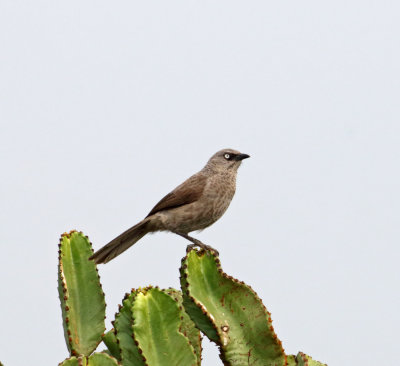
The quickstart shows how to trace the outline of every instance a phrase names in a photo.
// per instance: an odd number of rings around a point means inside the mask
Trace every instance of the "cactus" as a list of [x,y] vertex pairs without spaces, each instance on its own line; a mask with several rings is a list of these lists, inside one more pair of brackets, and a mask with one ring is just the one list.
[[239,365],[244,364],[277,366],[286,364],[286,357],[281,343],[277,337],[272,326],[270,315],[254,291],[248,286],[229,276],[222,271],[219,260],[209,251],[201,251],[191,250],[182,261],[181,272],[181,285],[184,299],[183,303],[187,312],[198,327],[213,341],[219,345],[221,358],[225,365]]
[[138,293],[133,305],[132,309],[134,320],[133,326],[134,336],[143,352],[149,364],[170,366],[189,365],[196,366],[197,360],[194,350],[189,341],[179,330],[181,326],[181,313],[177,303],[170,296],[156,288],[152,288]]
[[168,292],[178,296],[178,292],[172,289],[163,291],[156,288],[150,287],[133,291],[125,296],[119,312],[116,316],[114,324],[117,342],[120,348],[122,366],[157,365],[175,366],[184,365],[200,365],[200,352],[195,352],[190,340],[184,334],[183,328],[190,334],[192,339],[200,339],[199,333],[189,319],[185,319],[183,312],[179,308],[179,304]]
[[183,295],[183,304],[187,312],[200,330],[220,347],[220,357],[225,365],[242,365],[246,364],[268,366],[325,366],[300,352],[297,356],[286,356],[282,347],[281,341],[277,337],[274,331],[270,315],[255,292],[248,286],[223,272],[221,268],[219,259],[213,251],[203,251],[192,250],[182,259],[181,272],[181,284]]
[[62,235],[59,246],[59,258],[58,287],[61,304],[65,339],[71,355],[82,355],[89,356],[95,349],[100,342],[102,334],[105,329],[104,321],[105,317],[105,305],[104,294],[102,290],[97,269],[93,261],[87,260],[93,253],[89,239],[81,233],[71,231],[70,233]]
[[[58,288],[60,297],[65,339],[71,356],[58,365],[65,366],[200,366],[202,349],[199,329],[220,347],[220,356],[224,365],[301,366],[325,366],[302,353],[286,356],[281,344],[272,327],[270,315],[255,292],[247,285],[229,276],[222,271],[219,260],[212,251],[192,250],[183,258],[180,271],[182,292],[170,288],[166,290],[150,287],[134,290],[125,296],[113,323],[114,328],[104,335],[105,301],[96,266],[93,261],[87,260],[93,252],[88,238],[81,233],[73,231],[68,234],[63,234],[60,241],[59,252]],[[99,353],[93,353],[102,339],[109,350]]]

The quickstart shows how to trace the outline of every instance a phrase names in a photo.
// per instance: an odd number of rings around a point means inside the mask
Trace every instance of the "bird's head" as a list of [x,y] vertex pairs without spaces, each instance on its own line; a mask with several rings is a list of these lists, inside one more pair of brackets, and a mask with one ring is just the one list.
[[214,154],[209,160],[206,166],[210,167],[214,170],[220,170],[218,171],[228,170],[232,169],[237,170],[241,164],[242,160],[251,157],[247,154],[243,154],[236,150],[230,149],[223,149]]

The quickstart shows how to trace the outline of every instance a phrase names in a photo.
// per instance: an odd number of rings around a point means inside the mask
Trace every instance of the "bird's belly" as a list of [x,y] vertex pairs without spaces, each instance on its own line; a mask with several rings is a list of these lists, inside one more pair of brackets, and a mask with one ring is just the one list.
[[224,195],[217,197],[210,197],[210,199],[206,201],[207,203],[197,201],[190,204],[175,208],[164,212],[160,212],[162,222],[165,230],[176,232],[188,233],[193,231],[202,230],[216,222],[224,213],[227,209],[232,198]]

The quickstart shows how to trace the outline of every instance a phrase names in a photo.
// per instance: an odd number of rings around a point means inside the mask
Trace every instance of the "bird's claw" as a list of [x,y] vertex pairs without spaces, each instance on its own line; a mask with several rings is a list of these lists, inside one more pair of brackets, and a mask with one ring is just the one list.
[[202,249],[203,250],[207,250],[212,252],[216,255],[219,256],[219,252],[211,246],[207,245],[196,239],[194,241],[193,239],[193,244],[188,245],[186,249],[186,253],[188,253],[193,249],[196,247],[198,247]]

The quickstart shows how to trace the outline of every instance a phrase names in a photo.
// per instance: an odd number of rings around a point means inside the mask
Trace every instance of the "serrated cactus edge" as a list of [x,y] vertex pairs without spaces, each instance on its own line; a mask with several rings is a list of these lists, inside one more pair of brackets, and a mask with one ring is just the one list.
[[112,323],[114,327],[116,339],[120,350],[120,361],[123,366],[147,366],[146,361],[142,354],[144,353],[139,347],[138,342],[134,338],[132,329],[133,325],[132,308],[134,299],[136,295],[136,291],[132,289],[131,293],[126,293],[121,305],[119,305],[119,312],[115,314],[115,319]]

